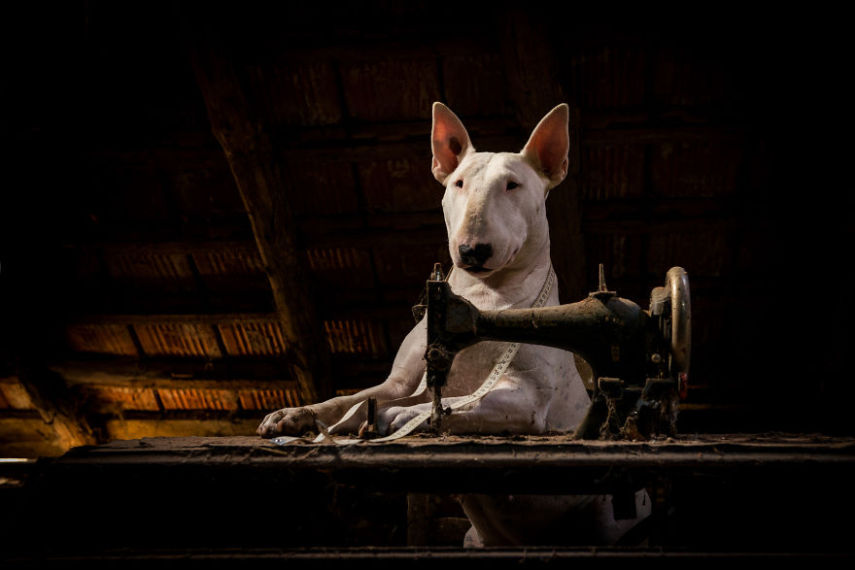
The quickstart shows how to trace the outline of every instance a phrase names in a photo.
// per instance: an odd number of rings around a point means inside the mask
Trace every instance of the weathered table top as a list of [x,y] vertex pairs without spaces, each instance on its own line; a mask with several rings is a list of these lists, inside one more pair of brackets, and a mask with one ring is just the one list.
[[781,461],[794,455],[804,460],[843,462],[855,460],[855,437],[837,437],[820,434],[761,433],[757,434],[708,434],[662,438],[646,441],[579,441],[568,435],[519,436],[443,436],[417,435],[378,445],[369,441],[343,446],[328,442],[316,444],[301,440],[285,445],[278,445],[269,440],[253,436],[231,437],[164,437],[117,441],[97,446],[76,448],[57,460],[64,463],[87,461],[114,463],[143,461],[220,462],[260,463],[273,462],[285,465],[308,464],[319,466],[332,462],[339,464],[374,462],[381,458],[402,466],[429,459],[444,463],[474,459],[499,465],[541,460],[555,463],[594,464],[600,461],[661,464],[666,463],[725,463],[749,460],[766,461]]
[[403,490],[483,491],[492,489],[521,490],[536,485],[538,492],[607,490],[618,481],[641,481],[660,476],[690,476],[701,473],[723,476],[770,473],[780,476],[823,478],[855,475],[855,439],[817,434],[788,434],[772,433],[687,436],[640,442],[616,441],[577,441],[566,435],[536,436],[411,436],[392,443],[374,444],[367,442],[347,446],[298,442],[283,446],[257,437],[221,437],[144,438],[75,449],[60,458],[39,461],[41,469],[71,473],[93,468],[121,473],[123,469],[143,470],[153,477],[168,470],[170,477],[189,470],[228,470],[234,477],[243,473],[254,478],[315,477],[319,472],[336,482]]
[[[608,494],[624,496],[645,486],[658,507],[661,543],[695,551],[848,553],[850,528],[835,523],[837,514],[855,509],[855,439],[823,435],[770,433],[687,436],[643,442],[573,441],[569,436],[485,437],[410,437],[391,443],[346,445],[297,443],[283,447],[256,437],[147,438],[74,449],[63,457],[29,463],[30,474],[18,494],[7,493],[30,519],[9,518],[6,525],[23,552],[41,552],[38,537],[49,536],[70,552],[98,536],[102,543],[139,555],[139,560],[171,560],[148,552],[153,546],[201,545],[215,553],[236,545],[246,555],[246,546],[292,548],[309,545],[376,544],[358,533],[389,537],[404,524],[408,493],[449,494],[465,493]],[[326,553],[309,550],[304,554],[317,561],[359,555],[351,551]],[[291,559],[302,552],[279,550],[277,556]],[[404,564],[413,552],[407,551],[393,562]],[[514,556],[527,556],[527,548]]]

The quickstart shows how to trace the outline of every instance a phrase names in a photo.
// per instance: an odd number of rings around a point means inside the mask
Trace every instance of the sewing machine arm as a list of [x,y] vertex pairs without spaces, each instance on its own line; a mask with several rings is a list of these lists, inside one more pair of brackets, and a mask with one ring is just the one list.
[[434,393],[434,426],[440,425],[442,416],[441,391],[455,355],[465,347],[486,340],[539,344],[569,350],[581,356],[591,364],[597,378],[588,415],[577,430],[577,437],[588,439],[600,437],[625,437],[640,439],[660,433],[673,433],[676,416],[676,394],[684,392],[688,372],[690,335],[690,311],[688,277],[682,268],[674,267],[667,273],[665,286],[655,288],[651,294],[650,311],[644,311],[638,305],[607,290],[602,277],[599,290],[580,302],[565,305],[533,309],[513,309],[497,311],[480,311],[465,299],[453,293],[445,280],[433,279],[428,281],[428,333],[426,354],[428,385]]

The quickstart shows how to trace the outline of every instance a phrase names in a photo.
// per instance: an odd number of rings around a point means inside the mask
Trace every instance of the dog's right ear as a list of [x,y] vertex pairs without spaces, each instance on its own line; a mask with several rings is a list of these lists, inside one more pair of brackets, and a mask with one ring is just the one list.
[[467,132],[459,118],[446,106],[439,102],[434,102],[432,110],[432,126],[431,143],[433,156],[432,163],[432,171],[435,178],[444,185],[449,175],[456,169],[460,162],[467,153],[474,151]]

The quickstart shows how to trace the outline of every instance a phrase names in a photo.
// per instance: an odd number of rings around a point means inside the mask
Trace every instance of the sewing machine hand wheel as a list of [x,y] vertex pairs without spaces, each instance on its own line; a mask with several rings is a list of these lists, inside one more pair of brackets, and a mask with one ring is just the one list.
[[[673,376],[678,382],[680,392],[684,394],[690,366],[691,330],[691,307],[688,275],[682,267],[673,267],[667,272],[665,286],[655,288],[651,296],[651,314],[660,314],[663,318],[663,328],[662,333],[669,344],[670,352],[669,368]],[[662,315],[670,307],[670,315]]]

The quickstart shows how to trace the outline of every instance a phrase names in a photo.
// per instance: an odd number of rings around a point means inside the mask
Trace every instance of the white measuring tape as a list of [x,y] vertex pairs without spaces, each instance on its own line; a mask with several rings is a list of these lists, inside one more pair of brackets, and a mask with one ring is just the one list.
[[[408,435],[428,419],[431,415],[432,411],[424,412],[414,417],[392,434],[381,438],[372,439],[334,438],[331,433],[337,428],[353,417],[361,407],[367,405],[367,400],[352,406],[337,423],[317,436],[312,442],[320,443],[329,438],[338,445],[350,445],[362,442],[383,443],[396,440]],[[478,401],[491,390],[505,372],[520,348],[520,343],[510,343],[504,351],[486,379],[475,392],[454,402],[448,407],[453,411],[464,407]],[[548,274],[539,294],[531,308],[539,308],[544,306],[554,286],[555,276],[554,271],[550,263]],[[291,436],[281,436],[271,440],[278,445],[285,445],[304,438]],[[427,388],[427,373],[425,372],[416,390],[409,398],[421,395]],[[391,404],[394,400],[386,403]]]

